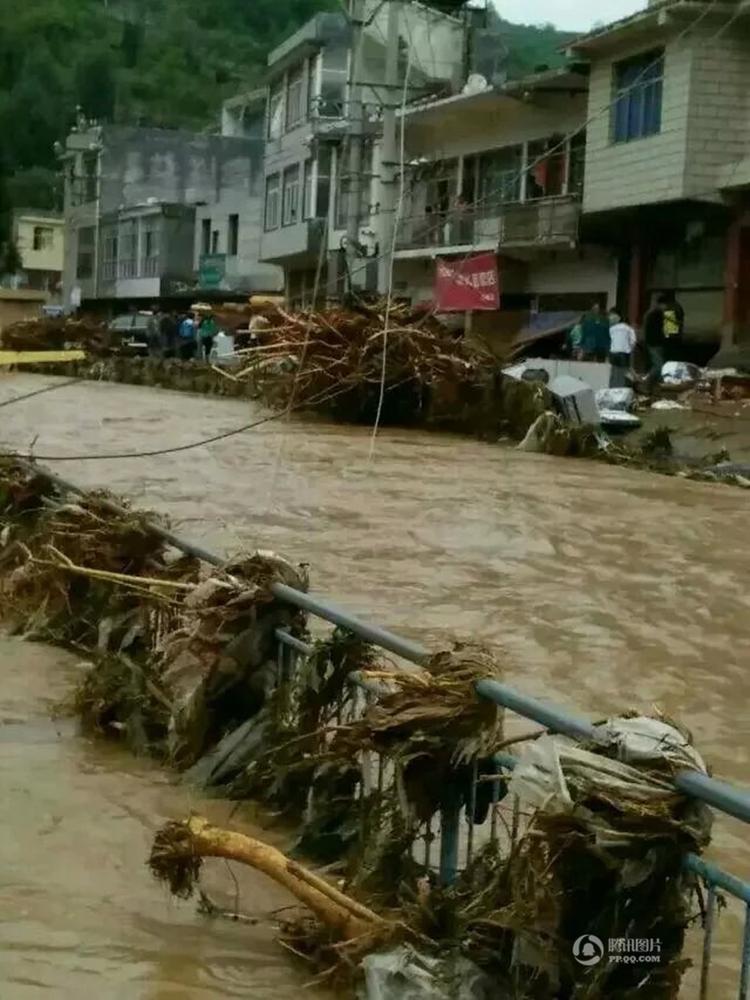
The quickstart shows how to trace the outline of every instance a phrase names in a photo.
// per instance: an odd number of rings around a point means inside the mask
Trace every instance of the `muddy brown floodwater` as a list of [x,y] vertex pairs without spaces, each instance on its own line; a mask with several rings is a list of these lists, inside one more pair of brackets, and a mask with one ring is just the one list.
[[[160,457],[48,464],[79,485],[108,487],[149,508],[168,512],[185,535],[220,553],[257,545],[311,564],[312,590],[340,601],[352,611],[433,646],[459,635],[502,645],[507,678],[521,690],[597,716],[633,707],[649,712],[654,704],[691,727],[698,747],[719,776],[745,785],[750,751],[750,676],[749,495],[745,491],[586,462],[537,456],[452,436],[393,430],[381,431],[372,463],[368,463],[369,434],[364,429],[296,421],[271,424],[205,448]],[[52,741],[22,740],[1,756],[5,831],[0,842],[1,935],[0,996],[78,995],[85,982],[118,998],[291,997],[299,990],[299,970],[281,960],[265,930],[200,921],[192,908],[166,903],[142,866],[149,834],[164,815],[185,811],[186,792],[171,787],[160,772],[123,756],[120,751],[64,733]],[[2,409],[0,443],[45,456],[134,450],[181,445],[241,425],[261,413],[250,404],[112,384],[82,383]],[[64,689],[72,669],[65,657],[29,670],[41,652],[4,654],[0,713],[9,711],[43,718],[50,691]],[[740,927],[735,910],[722,917],[712,997],[734,995]],[[711,855],[738,875],[750,876],[747,828],[731,820],[718,821]],[[17,374],[0,381],[0,401],[55,381]],[[250,883],[262,909],[272,908],[266,883]],[[22,709],[12,708],[15,686],[20,685]]]

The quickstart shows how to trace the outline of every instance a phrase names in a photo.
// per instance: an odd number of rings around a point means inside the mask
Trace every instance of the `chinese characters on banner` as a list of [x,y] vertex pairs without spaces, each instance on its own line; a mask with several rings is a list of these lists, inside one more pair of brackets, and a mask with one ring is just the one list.
[[435,293],[435,308],[437,312],[458,312],[488,310],[498,310],[500,303],[500,290],[497,257],[494,253],[483,253],[468,258],[452,261],[438,258],[436,268]]

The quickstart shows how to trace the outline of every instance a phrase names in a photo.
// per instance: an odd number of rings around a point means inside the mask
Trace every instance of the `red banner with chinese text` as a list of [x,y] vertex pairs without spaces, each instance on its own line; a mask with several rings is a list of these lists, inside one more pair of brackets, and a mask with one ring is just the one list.
[[485,253],[454,261],[442,259],[437,259],[434,299],[436,312],[454,312],[492,310],[498,310],[500,305],[500,288],[497,256],[493,253]]

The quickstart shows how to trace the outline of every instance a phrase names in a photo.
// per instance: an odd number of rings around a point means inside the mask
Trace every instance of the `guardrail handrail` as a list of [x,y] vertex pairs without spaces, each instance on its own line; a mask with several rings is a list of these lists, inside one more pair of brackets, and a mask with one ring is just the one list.
[[[273,583],[271,589],[276,597],[331,623],[346,628],[367,642],[380,646],[410,662],[421,665],[430,657],[430,652],[422,645],[376,625],[372,625],[329,602],[280,583]],[[478,694],[526,717],[548,729],[580,739],[599,741],[603,735],[587,720],[523,694],[509,686],[492,680],[484,680],[477,683]],[[750,792],[693,770],[682,770],[675,777],[675,784],[680,791],[740,820],[750,823]],[[151,526],[155,533],[177,549],[216,567],[224,566],[226,561],[197,545],[186,541],[167,529],[152,522]],[[79,495],[84,494],[84,490],[32,462],[22,460],[22,464],[61,488]],[[106,501],[112,510],[123,511],[115,502]]]

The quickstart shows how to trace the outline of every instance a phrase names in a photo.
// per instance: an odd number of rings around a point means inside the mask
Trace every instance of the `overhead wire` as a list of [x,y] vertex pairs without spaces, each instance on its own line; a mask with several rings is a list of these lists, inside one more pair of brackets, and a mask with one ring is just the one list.
[[56,383],[46,387],[1,401],[0,402],[0,408],[24,401],[44,394],[62,389],[86,380],[81,377],[77,377],[61,383]]
[[[609,112],[622,97],[641,86],[646,75],[661,62],[661,55],[645,66],[630,86],[621,90],[611,99],[592,114],[580,125],[566,133],[557,144],[545,150],[544,154],[524,165],[510,180],[515,184],[536,167],[546,162],[552,154],[565,149],[567,143],[588,129],[590,125]],[[463,217],[477,216],[484,206],[492,202],[495,196],[502,193],[503,188],[494,188],[482,197],[475,199],[473,205],[464,210]],[[672,40],[676,44],[693,31],[699,23],[711,14],[720,0],[710,0],[710,4],[684,29]],[[712,36],[705,40],[710,42],[721,36],[736,20],[746,12],[747,8],[741,4],[724,25]],[[427,241],[433,235],[438,235],[445,224],[442,220],[438,220],[424,231],[424,237]],[[476,250],[477,242],[475,237],[459,262],[459,266],[465,263]],[[370,259],[372,264],[389,257],[390,250],[386,250]]]
[[[61,455],[46,455],[34,453],[24,454],[18,451],[8,451],[0,452],[0,457],[52,462],[116,460],[156,457],[185,452],[237,436],[264,425],[286,417],[289,411],[285,409],[233,429],[202,439],[185,444],[156,449],[113,453]],[[294,411],[328,401],[349,390],[348,385],[336,390],[324,390],[294,406]]]

